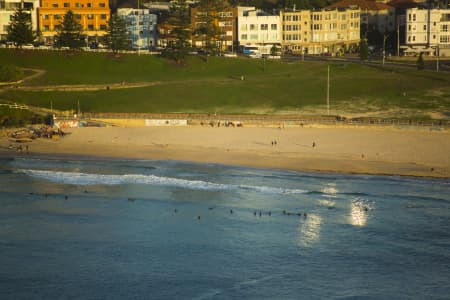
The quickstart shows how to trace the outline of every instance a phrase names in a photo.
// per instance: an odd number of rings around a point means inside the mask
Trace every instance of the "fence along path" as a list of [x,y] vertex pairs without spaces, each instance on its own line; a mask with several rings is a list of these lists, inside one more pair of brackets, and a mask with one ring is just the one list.
[[246,123],[278,124],[287,125],[296,125],[300,126],[310,124],[339,125],[361,125],[384,126],[408,126],[431,127],[437,127],[450,128],[450,120],[419,120],[397,119],[371,118],[348,118],[337,116],[312,116],[290,115],[251,115],[229,114],[200,114],[178,113],[169,114],[169,113],[162,114],[152,113],[83,113],[81,117],[87,119],[135,119],[173,119],[177,120],[180,119],[188,120],[188,122],[212,122],[216,123],[222,121],[228,121]]
[[26,105],[14,103],[13,104],[5,103],[0,103],[0,107],[3,106],[7,107],[11,109],[17,109],[26,110],[30,110],[30,107]]

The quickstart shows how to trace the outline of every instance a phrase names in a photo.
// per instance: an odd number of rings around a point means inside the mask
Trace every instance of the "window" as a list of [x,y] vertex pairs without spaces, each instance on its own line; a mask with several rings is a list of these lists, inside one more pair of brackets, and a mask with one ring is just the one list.
[[257,40],[258,39],[258,35],[256,34],[251,34],[250,37],[251,40]]
[[257,30],[257,26],[254,24],[250,24],[250,31],[254,31]]
[[80,20],[81,19],[81,15],[79,14],[75,14],[74,17],[75,15],[75,19]]
[[56,14],[52,17],[55,17],[53,18],[57,20],[61,18],[60,15]]
[[100,17],[102,19],[106,19],[107,18],[106,14],[101,14]]
[[58,8],[58,3],[53,3],[52,6],[54,8]]
[[242,40],[247,40],[247,34],[242,34],[241,37]]
[[427,27],[426,25],[423,25],[423,30],[425,31]]
[[81,6],[81,4],[79,3],[75,3],[75,7],[77,8],[80,8]]
[[413,21],[416,21],[416,14],[413,14]]
[[268,24],[261,24],[260,29],[263,30],[268,30]]
[[412,36],[412,41],[415,41],[415,36]]
[[233,17],[233,13],[231,12],[219,12],[219,18]]
[[240,28],[242,32],[243,31],[247,31],[247,24],[241,24]]
[[54,28],[55,31],[59,31],[61,29],[61,25],[55,25]]
[[87,19],[93,19],[94,15],[93,17],[93,14],[88,14],[87,17]]
[[45,14],[44,13],[43,18],[44,20],[48,20],[49,19],[49,15]]
[[277,24],[271,24],[271,30],[277,30]]
[[92,8],[92,3],[87,3],[87,7],[90,8]]
[[99,3],[99,7],[103,8],[107,6],[106,5],[105,3]]
[[70,4],[68,2],[64,2],[63,6],[66,8],[70,7]]
[[43,27],[43,31],[49,31],[49,25],[44,25]]

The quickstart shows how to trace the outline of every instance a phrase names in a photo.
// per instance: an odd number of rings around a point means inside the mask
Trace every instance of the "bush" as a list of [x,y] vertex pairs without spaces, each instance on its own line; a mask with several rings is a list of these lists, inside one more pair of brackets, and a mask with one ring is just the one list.
[[360,61],[361,60],[367,60],[368,58],[368,47],[367,40],[365,39],[361,39],[359,46]]
[[424,65],[424,61],[422,55],[423,55],[421,52],[417,60],[417,69],[419,70],[423,70],[425,66]]
[[19,68],[18,67],[5,65],[6,66],[0,66],[0,82],[11,82],[19,80],[23,78],[24,74],[23,70]]
[[7,108],[0,108],[0,127],[22,127],[31,124],[43,124],[48,122],[46,116],[36,114],[32,112],[24,110],[11,109]]

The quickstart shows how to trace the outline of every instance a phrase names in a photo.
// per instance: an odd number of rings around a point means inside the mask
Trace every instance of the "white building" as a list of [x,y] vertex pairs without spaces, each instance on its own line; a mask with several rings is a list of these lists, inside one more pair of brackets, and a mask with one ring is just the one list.
[[240,46],[257,46],[260,50],[260,54],[270,54],[270,50],[273,45],[278,46],[281,44],[281,36],[280,15],[270,15],[260,10],[252,9],[247,10],[238,8],[238,38]]
[[[5,40],[7,36],[7,30],[11,20],[11,16],[14,15],[15,11],[21,6],[22,0],[0,0],[0,40]],[[29,12],[31,15],[32,28],[34,32],[37,30],[37,9],[39,6],[40,0],[23,0],[23,6],[24,10]]]
[[421,52],[428,55],[435,55],[439,52],[439,56],[450,56],[450,9],[429,9],[411,8],[406,11],[406,28],[405,43],[406,47],[405,54],[414,55],[421,53]]

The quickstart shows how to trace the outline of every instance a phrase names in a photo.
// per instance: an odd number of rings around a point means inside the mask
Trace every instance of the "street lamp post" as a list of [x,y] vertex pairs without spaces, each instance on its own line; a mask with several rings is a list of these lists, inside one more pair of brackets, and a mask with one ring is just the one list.
[[385,33],[383,36],[383,44],[382,59],[382,64],[384,67],[385,61],[385,47],[387,36]]
[[329,100],[330,92],[330,65],[328,65],[327,76],[327,100],[326,98],[327,102],[327,115],[331,114],[330,113],[330,104]]
[[439,72],[439,45],[437,45],[436,48],[436,72]]

